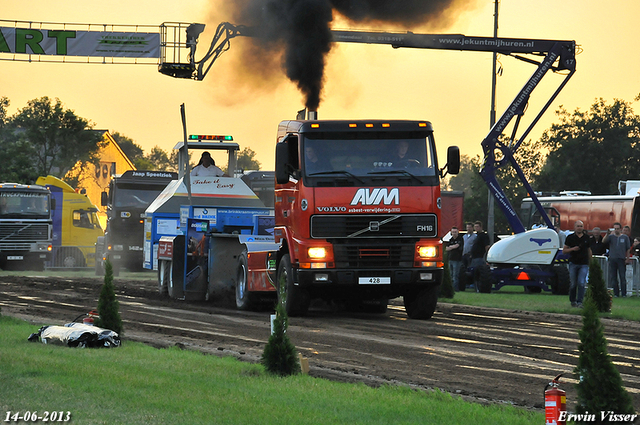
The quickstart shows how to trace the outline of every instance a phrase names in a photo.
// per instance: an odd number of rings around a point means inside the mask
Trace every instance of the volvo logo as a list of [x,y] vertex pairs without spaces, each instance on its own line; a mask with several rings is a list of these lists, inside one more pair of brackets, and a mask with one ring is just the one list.
[[369,231],[379,231],[380,225],[381,224],[377,221],[371,221],[369,224]]

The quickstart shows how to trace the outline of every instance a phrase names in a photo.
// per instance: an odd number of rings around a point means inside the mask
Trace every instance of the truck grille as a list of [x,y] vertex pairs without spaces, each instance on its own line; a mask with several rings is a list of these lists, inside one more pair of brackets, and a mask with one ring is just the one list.
[[30,251],[31,247],[31,243],[4,243],[0,242],[0,251]]
[[36,223],[24,223],[20,224],[0,224],[0,243],[14,242],[30,242],[45,241],[49,239],[49,228],[48,224]]
[[388,268],[413,267],[415,244],[403,244],[334,244],[333,248],[336,268]]
[[317,238],[428,238],[437,236],[437,216],[433,214],[371,214],[369,215],[315,215],[311,217],[311,238]]

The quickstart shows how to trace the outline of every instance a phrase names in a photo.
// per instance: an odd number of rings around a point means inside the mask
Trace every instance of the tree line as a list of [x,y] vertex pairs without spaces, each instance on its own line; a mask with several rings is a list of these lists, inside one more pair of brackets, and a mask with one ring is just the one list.
[[[633,110],[632,102],[616,99],[609,103],[599,98],[585,111],[577,109],[571,113],[561,106],[556,112],[558,121],[544,131],[539,140],[528,140],[523,142],[515,155],[519,164],[535,190],[544,193],[555,193],[565,190],[585,190],[595,195],[616,194],[619,180],[640,180],[640,117]],[[101,131],[94,130],[95,124],[66,108],[59,99],[51,99],[45,96],[28,102],[26,106],[10,117],[7,112],[10,102],[6,97],[0,97],[0,182],[32,183],[40,176],[51,174],[64,179],[68,171],[78,164],[99,163],[99,151],[104,145]],[[465,191],[465,221],[487,221],[487,187],[479,174],[483,158],[463,155],[460,174],[445,181],[445,188]],[[114,131],[112,136],[138,169],[173,171],[177,169],[177,152],[170,153],[156,146],[147,153],[134,140]],[[527,194],[512,168],[506,165],[495,172],[508,198],[517,209]],[[256,160],[254,151],[246,146],[238,155],[238,169],[260,169],[260,163]],[[498,209],[495,215],[496,233],[510,233],[509,224]],[[75,187],[72,176],[66,180]],[[634,101],[640,101],[640,94]]]
[[[77,184],[77,177],[66,174],[75,167],[82,168],[88,164],[100,165],[100,151],[107,143],[102,137],[103,131],[95,129],[95,124],[88,119],[77,116],[73,110],[67,109],[59,99],[52,99],[45,96],[28,102],[26,106],[10,116],[7,112],[11,101],[6,97],[0,97],[0,182],[10,182],[28,184],[34,183],[39,176],[53,175],[66,181],[74,188]],[[155,145],[147,154],[140,145],[130,138],[115,131],[112,136],[137,169],[165,171],[176,171],[178,167],[177,151],[168,152]],[[238,153],[237,164],[238,169],[249,170],[258,170],[262,165],[255,158],[256,154],[251,148],[246,147]]]
[[[617,194],[619,180],[640,180],[640,117],[633,110],[632,102],[616,99],[611,104],[599,97],[585,112],[579,108],[571,113],[561,106],[556,112],[558,121],[545,130],[539,140],[529,140],[522,143],[515,156],[524,173],[536,192],[551,194],[567,190],[574,191],[589,191],[594,195]],[[482,158],[463,155],[461,161],[461,173],[451,177],[446,183],[447,189],[465,191],[464,211],[465,221],[480,220],[487,223],[487,209],[488,189],[479,174],[482,164]],[[523,198],[529,196],[510,165],[496,170],[497,177],[512,205],[518,210]],[[511,233],[506,219],[496,205],[495,228],[497,234]],[[640,95],[633,100],[639,102]]]

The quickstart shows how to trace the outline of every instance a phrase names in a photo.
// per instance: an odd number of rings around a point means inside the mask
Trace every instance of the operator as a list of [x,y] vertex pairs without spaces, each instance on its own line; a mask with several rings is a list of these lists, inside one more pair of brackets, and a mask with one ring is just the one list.
[[588,273],[592,254],[589,237],[585,231],[583,222],[579,220],[574,223],[574,233],[569,234],[566,239],[563,248],[563,254],[570,255],[569,263],[570,281],[570,285],[569,296],[572,307],[582,307]]
[[396,146],[396,149],[392,161],[392,165],[396,166],[405,167],[409,166],[418,167],[420,166],[420,162],[416,159],[411,157],[408,152],[409,150],[409,142],[405,140],[400,140]]
[[191,175],[192,177],[199,176],[208,176],[217,177],[224,176],[223,172],[220,168],[215,165],[215,161],[211,157],[210,153],[205,151],[202,154],[199,162],[197,166],[192,169]]
[[321,159],[318,155],[314,147],[307,145],[305,148],[305,170],[307,175],[322,171],[328,171],[332,169],[328,161]]

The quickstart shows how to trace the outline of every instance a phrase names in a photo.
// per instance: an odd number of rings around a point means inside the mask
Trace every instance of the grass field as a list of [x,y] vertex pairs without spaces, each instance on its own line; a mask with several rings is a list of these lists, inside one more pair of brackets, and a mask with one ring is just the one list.
[[27,337],[38,328],[16,319],[0,316],[0,422],[11,418],[13,414],[37,411],[40,417],[47,412],[61,412],[65,419],[68,411],[73,424],[356,424],[441,424],[446,423],[484,425],[507,424],[511,425],[544,423],[544,413],[524,410],[507,405],[486,406],[467,402],[440,392],[428,392],[397,386],[371,387],[333,382],[303,375],[281,378],[267,375],[261,366],[242,363],[231,358],[220,358],[177,349],[156,349],[139,343],[125,342],[122,347],[113,349],[76,349],[28,342]]
[[[515,287],[505,287],[496,292],[485,294],[478,293],[468,290],[464,292],[457,292],[453,299],[440,299],[439,301],[452,303],[514,310],[533,311],[580,315],[581,309],[571,307],[568,296],[553,295],[546,292],[535,294],[524,293],[523,288]],[[600,317],[606,317],[636,321],[640,321],[640,297],[633,296],[613,299],[611,313],[602,313]]]

